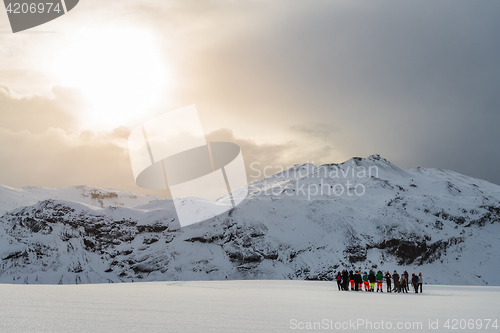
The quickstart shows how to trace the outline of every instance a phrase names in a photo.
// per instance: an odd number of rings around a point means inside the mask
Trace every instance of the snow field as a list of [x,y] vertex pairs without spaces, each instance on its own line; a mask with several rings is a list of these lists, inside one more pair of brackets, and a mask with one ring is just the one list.
[[[450,286],[424,285],[424,294],[408,294],[353,292],[340,292],[334,282],[304,281],[213,281],[193,282],[157,282],[81,285],[0,285],[0,332],[228,332],[290,332],[297,331],[376,332],[395,331],[418,332],[446,332],[452,330],[444,327],[447,319],[452,328],[453,319],[457,320],[458,331],[466,332],[499,331],[493,327],[494,321],[500,319],[497,303],[500,295],[500,287]],[[460,329],[460,319],[467,323],[472,318],[474,329]],[[429,322],[438,325],[437,329],[429,329]],[[486,319],[493,319],[486,330]],[[388,329],[389,322],[393,329]],[[398,328],[398,323],[404,326]]]

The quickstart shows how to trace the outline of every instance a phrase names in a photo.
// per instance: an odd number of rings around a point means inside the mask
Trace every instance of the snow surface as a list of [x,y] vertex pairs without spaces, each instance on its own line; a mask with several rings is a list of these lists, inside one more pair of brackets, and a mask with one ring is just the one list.
[[[481,321],[482,328],[459,330],[465,332],[493,332],[499,329],[485,329],[486,319],[500,320],[498,309],[500,287],[481,287],[424,285],[423,294],[407,294],[356,292],[339,292],[334,282],[308,281],[207,281],[203,282],[161,282],[79,285],[0,285],[0,332],[213,332],[222,333],[245,332],[273,332],[312,331],[298,329],[300,325],[317,322],[337,323],[364,321],[362,325],[344,329],[319,329],[313,331],[370,332],[402,331],[411,332],[450,332],[444,326],[447,319],[474,320],[474,326]],[[390,322],[394,329],[368,329],[366,322],[376,325],[383,321],[386,328]],[[421,322],[423,328],[397,329],[396,324],[411,325]],[[430,331],[428,324],[438,320],[438,329]]]
[[105,189],[87,186],[76,186],[65,188],[26,187],[18,189],[2,185],[0,185],[0,216],[13,209],[31,205],[41,201],[50,199],[71,201],[98,207],[120,206],[129,207],[144,204],[159,198],[153,195],[144,196],[118,190],[110,189]]

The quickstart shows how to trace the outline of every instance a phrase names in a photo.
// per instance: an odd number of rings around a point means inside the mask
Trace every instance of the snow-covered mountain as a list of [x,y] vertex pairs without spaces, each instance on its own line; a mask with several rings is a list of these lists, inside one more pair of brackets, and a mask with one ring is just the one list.
[[93,206],[103,207],[116,206],[131,207],[151,201],[160,199],[154,195],[142,196],[127,192],[111,189],[104,189],[86,186],[77,186],[66,188],[25,187],[21,189],[16,189],[11,187],[0,185],[0,216],[13,209],[34,204],[44,200],[61,200],[72,201]]
[[115,191],[80,187],[56,190],[0,188],[0,208],[9,211],[0,218],[0,255],[2,260],[0,283],[84,283],[136,281],[248,279],[332,279],[334,271],[344,268],[393,270],[423,273],[427,283],[478,285],[500,285],[500,222],[500,186],[445,170],[417,168],[402,170],[376,154],[366,158],[353,158],[343,163],[318,166],[310,164],[299,165],[251,184],[247,199],[227,213],[201,223],[181,228],[171,200],[163,200]]

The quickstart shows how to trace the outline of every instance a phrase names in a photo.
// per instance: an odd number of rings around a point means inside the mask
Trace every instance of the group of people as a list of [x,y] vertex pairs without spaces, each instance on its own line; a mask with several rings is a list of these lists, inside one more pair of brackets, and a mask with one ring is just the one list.
[[361,291],[363,290],[371,292],[375,292],[375,283],[377,288],[377,292],[383,292],[383,280],[385,280],[388,292],[409,293],[409,285],[411,284],[415,293],[418,293],[418,289],[422,293],[423,278],[422,273],[414,274],[413,272],[411,278],[406,270],[400,276],[395,269],[392,275],[387,271],[385,275],[380,270],[376,273],[372,270],[362,273],[357,270],[353,271],[353,270],[348,271],[344,269],[342,272],[337,272],[336,279],[339,290],[348,291],[348,290]]

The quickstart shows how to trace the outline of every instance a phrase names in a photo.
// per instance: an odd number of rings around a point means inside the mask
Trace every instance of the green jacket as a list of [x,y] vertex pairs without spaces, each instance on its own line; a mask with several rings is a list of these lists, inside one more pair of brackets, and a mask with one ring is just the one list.
[[378,271],[376,275],[376,280],[379,281],[383,280],[383,273],[380,271]]
[[363,281],[368,281],[368,276],[369,275],[365,274],[363,276]]

